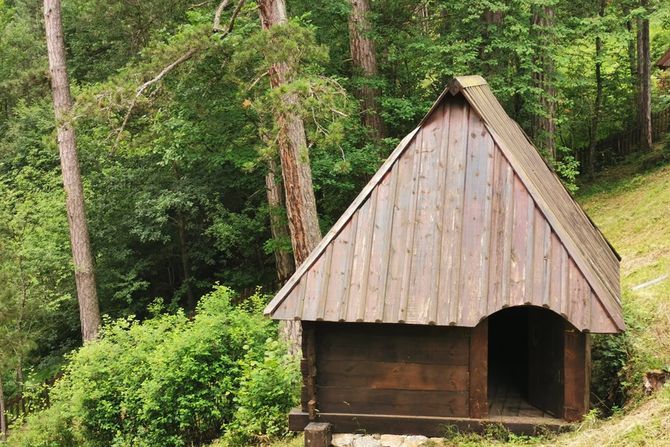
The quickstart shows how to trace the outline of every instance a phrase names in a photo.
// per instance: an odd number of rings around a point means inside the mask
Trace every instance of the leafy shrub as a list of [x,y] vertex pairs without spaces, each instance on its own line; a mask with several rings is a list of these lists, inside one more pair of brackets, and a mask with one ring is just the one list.
[[246,305],[231,305],[231,291],[224,287],[218,287],[200,301],[195,319],[190,320],[182,313],[160,315],[140,323],[132,318],[106,323],[101,340],[87,345],[71,355],[63,377],[51,390],[51,408],[30,416],[25,427],[10,437],[10,445],[43,447],[76,445],[85,446],[169,446],[202,445],[226,433],[232,443],[266,435],[276,435],[284,433],[284,416],[296,399],[297,370],[285,354],[286,350],[277,342],[275,325],[261,314],[262,299],[257,294]]

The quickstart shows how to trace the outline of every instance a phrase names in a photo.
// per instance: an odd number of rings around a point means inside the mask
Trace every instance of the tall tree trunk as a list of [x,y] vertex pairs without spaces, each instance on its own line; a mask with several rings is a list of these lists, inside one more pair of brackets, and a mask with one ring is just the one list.
[[551,6],[539,6],[534,10],[532,20],[536,34],[543,48],[536,61],[537,70],[533,74],[534,84],[541,92],[539,103],[540,111],[534,115],[533,134],[535,141],[556,160],[555,127],[556,103],[556,92],[554,84],[554,65],[551,53],[553,46],[553,30],[555,18],[554,11]]
[[2,378],[0,375],[0,441],[5,442],[7,438],[7,423],[5,401],[4,390]]
[[[271,158],[268,161],[268,171],[265,177],[267,197],[269,207],[271,231],[272,237],[276,240],[290,237],[290,232],[286,221],[282,218],[281,213],[284,209],[283,190],[282,185],[277,180],[277,168],[275,160]],[[275,248],[274,253],[278,280],[280,285],[283,285],[295,271],[295,265],[293,259],[288,251]]]
[[44,12],[47,47],[50,71],[55,116],[57,123],[57,134],[70,234],[70,238],[74,264],[76,285],[79,305],[82,336],[84,341],[96,339],[101,322],[98,299],[96,290],[95,275],[85,211],[83,189],[76,146],[75,133],[71,117],[72,103],[66,67],[65,47],[61,17],[61,7],[60,0],[44,0]]
[[[289,227],[295,263],[297,267],[305,260],[321,239],[308,152],[303,120],[299,115],[291,111],[291,106],[297,104],[299,100],[297,94],[288,92],[282,96],[282,101],[287,107],[278,110],[275,117],[279,130],[279,151]],[[286,4],[284,0],[260,0],[258,4],[263,29],[268,30],[274,26],[287,24]],[[295,67],[289,67],[285,62],[274,64],[269,71],[272,88],[277,88],[291,81],[291,73]],[[287,322],[287,330],[292,352],[297,353],[300,345],[300,325],[295,322]]]
[[[595,40],[595,69],[596,91],[596,95],[592,120],[590,141],[589,148],[589,161],[588,172],[591,177],[595,172],[595,151],[598,139],[598,133],[600,121],[600,117],[602,106],[603,90],[602,67],[602,61],[603,45],[599,30]],[[604,16],[606,0],[601,0],[599,8],[599,16],[602,20]]]
[[[650,150],[652,146],[651,98],[651,87],[650,72],[651,68],[650,49],[649,20],[646,16],[638,20],[637,48],[638,52],[638,118],[640,130],[640,145],[642,150]],[[644,8],[648,8],[649,0],[640,0],[640,6]]]
[[191,276],[190,271],[191,267],[190,263],[190,259],[188,251],[187,239],[185,225],[185,220],[181,212],[177,210],[175,219],[178,232],[178,240],[180,252],[180,257],[182,273],[182,284],[185,290],[186,296],[186,300],[185,307],[188,314],[194,314],[196,305],[195,298],[191,285]]
[[19,410],[21,414],[26,414],[26,407],[24,393],[24,375],[22,361],[20,357],[17,362],[16,371],[16,382],[17,388],[16,392],[18,396],[18,400],[17,405]]
[[381,109],[378,102],[379,90],[369,83],[378,75],[375,45],[371,37],[371,27],[368,17],[370,10],[369,0],[350,0],[351,8],[348,23],[349,31],[350,49],[352,60],[356,74],[361,76],[361,84],[357,90],[357,95],[362,104],[363,110],[362,119],[364,125],[368,128],[375,139],[379,139],[385,137],[385,126],[381,114]]

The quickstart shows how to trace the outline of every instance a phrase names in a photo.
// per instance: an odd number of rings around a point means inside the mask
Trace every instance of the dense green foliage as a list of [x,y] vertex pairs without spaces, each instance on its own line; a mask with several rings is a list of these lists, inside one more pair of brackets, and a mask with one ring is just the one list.
[[[635,121],[635,77],[631,61],[637,17],[651,17],[653,61],[670,46],[670,3],[654,0],[647,12],[632,0],[608,0],[603,18],[598,15],[599,1],[521,0],[506,1],[373,0],[370,18],[380,74],[372,79],[362,78],[352,65],[348,37],[349,1],[288,0],[290,22],[269,32],[261,32],[255,2],[246,2],[227,37],[211,32],[216,2],[63,0],[63,15],[70,77],[75,103],[74,115],[102,312],[108,316],[105,339],[66,358],[79,344],[79,323],[48,76],[41,5],[38,0],[0,0],[0,374],[9,402],[35,393],[32,405],[39,406],[42,387],[65,369],[65,377],[51,392],[52,407],[34,417],[22,437],[41,436],[55,443],[166,445],[207,440],[222,433],[221,424],[234,428],[224,436],[232,442],[243,442],[260,433],[274,435],[280,432],[277,416],[288,398],[277,391],[293,378],[269,373],[283,360],[274,342],[264,343],[274,329],[258,317],[247,316],[234,306],[231,316],[219,315],[203,303],[194,322],[189,321],[200,298],[217,282],[236,290],[241,303],[261,286],[268,294],[277,287],[273,252],[290,247],[290,241],[271,237],[269,217],[274,211],[267,204],[264,178],[268,159],[276,157],[278,131],[272,113],[282,109],[281,94],[290,90],[300,97],[293,110],[304,118],[321,229],[330,227],[400,139],[416,125],[452,75],[483,74],[508,111],[532,138],[543,141],[534,124],[548,99],[556,103],[557,158],[550,161],[569,186],[575,187],[579,170],[574,151],[630,125]],[[375,142],[360,122],[360,109],[354,93],[365,82],[377,88],[388,137]],[[602,342],[603,377],[615,378],[629,353],[626,341]],[[267,72],[271,61],[289,61],[294,79],[281,90],[270,90]],[[670,77],[653,71],[653,107],[658,110],[670,106]],[[238,350],[226,326],[201,334],[214,321],[247,327],[251,351]],[[603,108],[596,136],[592,134],[596,91],[595,66],[598,59],[603,65]],[[549,28],[532,24],[534,15],[545,6],[553,9],[555,19]],[[533,79],[552,67],[553,94],[539,88]],[[138,88],[188,52],[190,56],[138,94]],[[220,390],[197,388],[234,370]],[[170,369],[167,360],[202,366],[204,371]],[[164,410],[183,391],[181,412],[167,415]],[[192,359],[195,339],[212,346],[197,347],[212,357]],[[616,380],[601,382],[603,395],[622,388]],[[92,405],[78,387],[109,404]],[[595,37],[603,39],[603,54],[596,60]],[[162,311],[151,306],[159,298],[166,304]],[[275,407],[257,396],[275,396]],[[225,387],[236,392],[215,399]],[[221,23],[227,24],[232,8],[228,8]],[[193,389],[169,388],[192,383]]]
[[10,445],[51,446],[170,446],[200,445],[223,434],[240,445],[259,436],[276,436],[285,434],[285,414],[296,403],[298,379],[297,368],[283,346],[276,341],[276,326],[259,313],[264,302],[260,295],[253,295],[244,305],[232,306],[230,289],[218,287],[200,301],[195,318],[189,320],[182,312],[168,313],[160,303],[151,306],[155,316],[140,323],[131,317],[106,324],[101,339],[72,353],[63,375],[51,390],[51,407],[28,416],[25,427],[12,435]]

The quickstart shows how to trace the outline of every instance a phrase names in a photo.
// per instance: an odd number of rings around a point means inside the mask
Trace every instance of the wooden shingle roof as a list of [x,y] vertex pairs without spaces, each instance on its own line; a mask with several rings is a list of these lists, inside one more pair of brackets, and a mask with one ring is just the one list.
[[453,325],[470,327],[502,308],[519,305],[537,305],[556,311],[580,330],[595,332],[620,332],[625,328],[621,313],[618,257],[515,122],[505,112],[482,77],[472,76],[454,78],[416,129],[405,137],[347,210],[265,309],[266,314],[278,319]]

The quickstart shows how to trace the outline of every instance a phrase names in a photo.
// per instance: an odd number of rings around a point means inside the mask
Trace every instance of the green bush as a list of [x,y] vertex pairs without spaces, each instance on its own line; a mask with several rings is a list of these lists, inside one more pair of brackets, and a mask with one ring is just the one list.
[[71,355],[63,377],[51,390],[51,407],[28,417],[26,424],[10,437],[10,446],[171,446],[202,445],[224,434],[233,443],[269,435],[279,435],[285,432],[285,414],[297,399],[297,369],[285,353],[286,349],[276,341],[276,326],[261,315],[262,298],[254,295],[246,305],[231,305],[231,291],[224,287],[218,287],[202,299],[194,319],[189,320],[183,313],[160,315],[143,322],[128,319],[106,323],[101,340],[87,345]]

